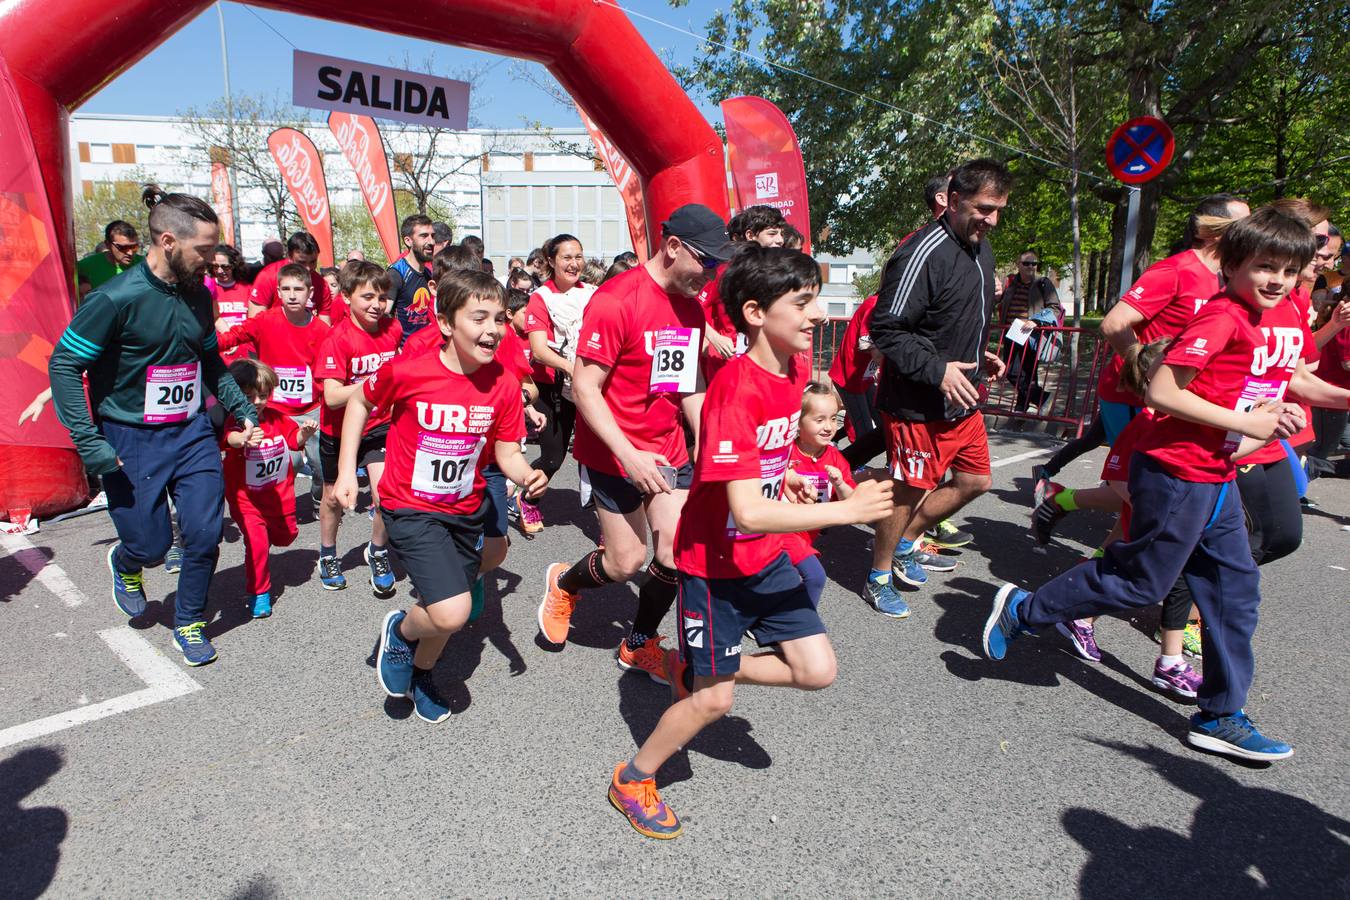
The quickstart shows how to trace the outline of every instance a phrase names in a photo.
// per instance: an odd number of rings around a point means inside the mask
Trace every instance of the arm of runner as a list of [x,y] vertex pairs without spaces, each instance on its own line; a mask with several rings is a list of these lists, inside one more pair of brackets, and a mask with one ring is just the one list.
[[703,381],[703,377],[700,371],[695,393],[687,395],[681,399],[681,411],[693,435],[693,448],[694,460],[696,461],[699,448],[702,411],[706,394]]
[[1338,305],[1328,322],[1314,333],[1314,340],[1316,347],[1320,350],[1343,329],[1350,324],[1350,300],[1342,300]]
[[545,473],[530,466],[525,458],[518,441],[496,441],[494,445],[497,464],[505,476],[519,486],[525,493],[526,499],[533,500],[544,494],[549,479]]
[[827,475],[836,494],[842,499],[848,499],[854,491],[855,487],[849,483],[840,469],[831,465],[825,465]]
[[323,382],[323,396],[325,405],[331,409],[337,409],[345,407],[348,403],[349,399],[359,393],[363,387],[364,379],[348,385],[337,379],[331,378],[325,378]]
[[43,410],[52,397],[52,391],[50,386],[37,395],[21,413],[18,422],[21,426],[27,420],[35,423]]
[[1100,335],[1105,337],[1117,353],[1122,355],[1137,342],[1135,327],[1145,322],[1143,314],[1127,302],[1121,301],[1115,304],[1103,319],[1099,328]]
[[366,423],[374,406],[366,397],[363,390],[352,394],[346,406],[339,448],[338,475],[333,490],[333,496],[342,507],[349,510],[355,510],[358,495],[357,474],[357,455]]
[[[939,355],[930,340],[915,333],[916,329],[925,316],[933,294],[933,254],[918,258],[913,255],[911,245],[922,242],[912,241],[906,243],[886,267],[868,329],[873,344],[899,376],[935,387],[942,385],[949,371],[949,366]],[[972,404],[978,399],[971,385]]]
[[55,347],[48,363],[48,371],[54,409],[58,420],[70,433],[72,441],[86,468],[91,474],[100,475],[116,471],[120,465],[116,452],[93,424],[84,388],[83,374],[101,355],[121,328],[113,302],[104,294],[96,290],[88,295]]
[[602,394],[602,387],[610,371],[610,367],[580,356],[573,378],[573,397],[579,413],[585,418],[587,425],[615,456],[634,485],[645,494],[670,493],[671,489],[657,470],[658,465],[670,465],[669,461],[660,455],[636,449],[618,426]]
[[565,373],[570,376],[574,376],[573,370],[574,364],[559,354],[548,345],[547,336],[544,331],[530,331],[528,335],[531,352],[535,361],[541,364]]
[[213,328],[207,332],[203,339],[203,356],[201,360],[203,384],[212,393],[225,409],[239,421],[246,423],[246,430],[259,420],[258,414],[252,402],[246,398],[220,356],[215,332]]
[[242,344],[251,343],[257,346],[257,318],[249,318],[240,324],[223,331],[217,330],[217,341],[220,351],[229,351]]
[[1288,385],[1289,394],[1313,406],[1337,410],[1346,409],[1350,401],[1350,390],[1332,385],[1322,379],[1309,370],[1305,361],[1300,360],[1297,368]]
[[874,522],[887,517],[893,511],[892,486],[890,479],[862,482],[849,498],[836,503],[812,504],[787,503],[765,497],[758,477],[726,482],[730,512],[738,530],[746,534],[789,533],[819,530],[825,528]]
[[722,335],[709,326],[705,331],[705,344],[712,349],[720,356],[725,359],[729,359],[734,355],[735,345],[734,340]]
[[1145,398],[1147,405],[1158,411],[1192,422],[1242,434],[1267,442],[1272,439],[1288,438],[1305,427],[1301,410],[1290,404],[1260,405],[1246,412],[1223,408],[1185,389],[1197,374],[1198,369],[1170,364],[1161,364],[1150,380]]

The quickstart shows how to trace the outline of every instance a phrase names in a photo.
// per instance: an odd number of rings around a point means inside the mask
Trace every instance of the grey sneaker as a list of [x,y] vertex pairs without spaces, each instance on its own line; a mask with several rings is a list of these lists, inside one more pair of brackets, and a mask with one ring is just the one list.
[[[937,547],[925,541],[921,541],[914,555],[915,560],[921,568],[929,572],[942,573],[948,573],[956,569],[958,564],[956,559],[941,554]],[[900,560],[896,559],[892,563],[899,566]]]

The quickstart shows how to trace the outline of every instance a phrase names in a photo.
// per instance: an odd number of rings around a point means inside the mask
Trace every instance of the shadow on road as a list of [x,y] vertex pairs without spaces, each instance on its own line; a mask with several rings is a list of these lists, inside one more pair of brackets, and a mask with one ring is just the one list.
[[7,898],[35,898],[43,894],[54,878],[61,856],[60,846],[68,834],[69,820],[65,811],[55,807],[26,807],[21,805],[22,800],[45,785],[63,766],[63,759],[59,751],[46,747],[33,747],[18,752],[0,763],[0,894]]
[[1147,763],[1172,786],[1201,800],[1188,834],[1156,826],[1136,827],[1095,810],[1077,807],[1062,814],[1063,829],[1091,855],[1079,875],[1079,889],[1082,896],[1133,898],[1195,891],[1212,897],[1346,897],[1350,892],[1350,823],[1300,798],[1266,788],[1245,786],[1201,756],[1176,755],[1161,749],[1090,739],[1093,743]]

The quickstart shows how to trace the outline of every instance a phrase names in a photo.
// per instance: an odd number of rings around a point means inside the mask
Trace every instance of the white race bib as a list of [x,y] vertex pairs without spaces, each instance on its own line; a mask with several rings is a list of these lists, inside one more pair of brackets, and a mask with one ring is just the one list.
[[258,447],[244,447],[244,454],[246,477],[246,485],[249,490],[261,490],[287,481],[290,469],[290,453],[283,440],[267,441]]
[[299,367],[276,366],[275,369],[278,380],[277,386],[272,393],[272,400],[280,404],[291,406],[302,406],[307,404],[313,399],[313,382],[311,369],[307,366]]
[[484,437],[475,435],[450,435],[423,431],[419,435],[413,469],[412,488],[415,496],[433,502],[454,502],[469,494],[472,488],[479,458],[486,442]]
[[655,333],[652,344],[652,365],[649,385],[652,393],[671,393],[686,394],[693,393],[697,385],[697,367],[699,343],[701,339],[701,330],[688,328],[663,328]]
[[830,502],[833,498],[832,494],[833,486],[828,475],[824,473],[802,473],[802,477],[814,486],[817,492],[817,497],[816,502]]
[[[761,451],[759,462],[761,473],[760,478],[762,496],[770,500],[777,500],[781,498],[791,452],[790,444],[778,450],[768,451]],[[762,534],[749,534],[740,532],[736,527],[733,517],[729,515],[727,523],[727,535],[736,540],[758,539]]]
[[[1282,381],[1270,381],[1248,377],[1234,409],[1241,413],[1249,412],[1259,404],[1269,401],[1278,402],[1282,400],[1288,382]],[[1226,436],[1222,452],[1231,453],[1237,449],[1243,436],[1240,432],[1230,431]]]
[[147,367],[143,419],[147,423],[168,423],[185,421],[200,408],[202,389],[199,362],[177,365],[164,365]]

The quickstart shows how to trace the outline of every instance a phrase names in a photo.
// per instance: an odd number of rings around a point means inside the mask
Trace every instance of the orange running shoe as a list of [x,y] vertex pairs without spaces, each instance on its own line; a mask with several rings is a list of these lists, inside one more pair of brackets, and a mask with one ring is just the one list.
[[615,768],[607,795],[612,805],[626,816],[631,826],[642,835],[658,839],[673,839],[681,834],[682,826],[677,817],[661,799],[653,778],[632,782],[620,782],[619,775],[626,765],[622,762]]
[[686,684],[686,675],[688,667],[681,659],[678,649],[665,650],[663,664],[665,679],[670,688],[672,704],[687,698],[691,695],[691,691]]
[[655,682],[664,685],[670,683],[666,680],[664,659],[665,649],[661,645],[664,636],[658,635],[648,639],[638,650],[630,650],[626,639],[621,642],[616,654],[618,666],[626,671],[634,669],[644,672]]
[[565,645],[570,627],[570,621],[579,596],[565,591],[558,586],[558,579],[568,570],[569,566],[561,563],[554,563],[549,566],[546,573],[546,588],[538,612],[539,630],[546,640],[555,645]]

